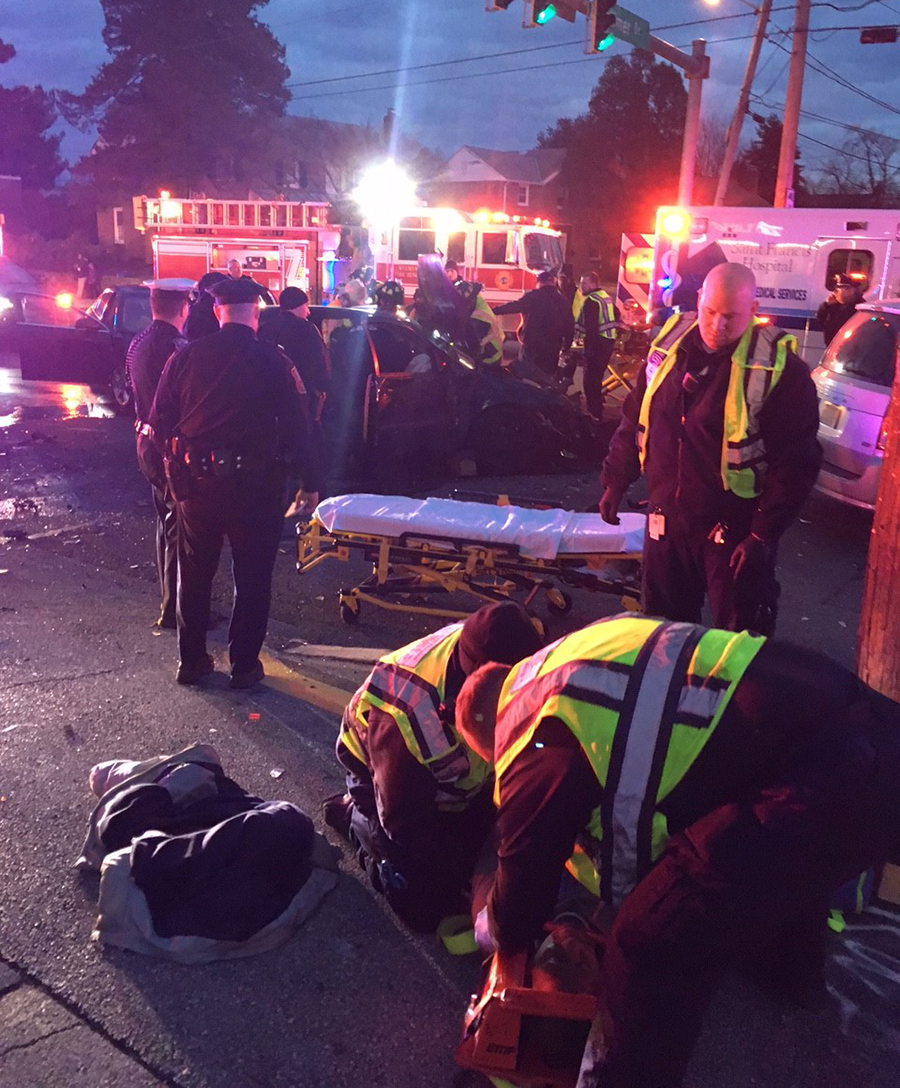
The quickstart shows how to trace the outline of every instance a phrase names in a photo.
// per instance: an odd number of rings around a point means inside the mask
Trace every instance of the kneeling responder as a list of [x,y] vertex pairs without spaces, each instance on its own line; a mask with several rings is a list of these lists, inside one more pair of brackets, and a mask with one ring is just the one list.
[[491,308],[481,295],[482,284],[458,280],[455,286],[462,296],[472,307],[468,320],[467,337],[468,345],[476,359],[487,364],[498,365],[502,362],[503,332],[499,322]]
[[565,866],[617,912],[603,950],[601,1006],[583,1057],[578,1088],[676,1088],[681,1084],[705,1009],[724,970],[751,952],[768,954],[770,979],[795,996],[800,985],[819,981],[829,897],[843,882],[895,852],[900,844],[900,705],[869,689],[853,673],[815,651],[751,635],[625,614],[605,619],[563,638],[512,668],[490,664],[466,681],[457,703],[457,729],[478,754],[495,762],[499,867],[477,935],[506,953],[528,949],[551,916]]
[[346,707],[337,746],[337,757],[347,772],[347,795],[328,799],[323,806],[326,822],[351,840],[374,888],[384,894],[396,914],[414,930],[433,931],[444,916],[468,912],[467,888],[479,854],[494,821],[489,765],[462,742],[454,727],[454,705],[465,678],[485,663],[498,658],[511,665],[539,649],[541,641],[525,610],[512,601],[485,606],[462,623],[456,623],[382,658]]

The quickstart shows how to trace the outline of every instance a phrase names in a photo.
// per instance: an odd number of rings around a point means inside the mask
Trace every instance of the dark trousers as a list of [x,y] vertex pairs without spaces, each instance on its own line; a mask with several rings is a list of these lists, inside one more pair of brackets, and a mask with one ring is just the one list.
[[[823,756],[797,781],[760,790],[740,803],[724,805],[674,837],[662,859],[625,900],[613,924],[603,956],[603,983],[599,1009],[584,1054],[577,1088],[680,1088],[700,1028],[702,1017],[723,974],[767,944],[776,958],[781,950],[790,954],[776,962],[786,974],[792,968],[788,958],[810,954],[810,920],[817,919],[822,933],[829,894],[845,880],[888,856],[896,845],[897,795],[896,777],[900,752],[896,703],[886,714],[890,721],[876,722],[871,693],[861,703],[832,706],[829,710],[848,725],[847,747]],[[874,727],[853,737],[852,720],[868,716]]]
[[161,598],[160,619],[173,624],[176,618],[177,577],[178,564],[177,555],[177,513],[176,504],[170,495],[167,487],[161,488],[152,483],[151,488],[153,501],[157,516],[155,539],[156,547],[156,558]]
[[535,367],[543,374],[552,378],[556,376],[559,364],[560,353],[559,344],[551,344],[531,343],[523,347],[523,360],[527,365]]
[[728,630],[753,630],[766,635],[773,635],[777,613],[778,584],[775,578],[775,553],[767,559],[764,569],[743,571],[737,582],[729,564],[733,551],[750,531],[750,513],[744,524],[730,523],[724,544],[718,544],[708,538],[714,526],[703,523],[685,525],[676,518],[666,516],[664,535],[657,541],[646,535],[642,563],[642,607],[647,614],[681,622],[700,623],[704,597],[708,595],[712,616],[711,626]]
[[584,374],[583,381],[586,406],[589,413],[598,419],[602,419],[604,402],[604,395],[602,385],[609,362],[615,346],[615,340],[601,335],[596,346],[590,351],[584,350]]
[[433,932],[443,918],[449,915],[469,913],[472,877],[483,846],[494,823],[495,813],[490,789],[483,790],[463,811],[438,813],[437,821],[440,847],[429,856],[404,850],[391,840],[378,820],[371,782],[350,772],[347,776],[347,788],[354,800],[351,813],[350,839],[357,852],[357,859],[375,890],[384,896],[394,913],[410,928],[418,932]]
[[284,522],[284,472],[273,470],[266,472],[243,472],[220,478],[202,478],[192,481],[191,497],[177,504],[178,530],[178,638],[181,663],[189,667],[200,665],[205,659],[212,585],[225,537],[231,546],[234,593],[229,635],[229,658],[232,672],[247,672],[255,668],[266,632],[270,605],[272,575]]

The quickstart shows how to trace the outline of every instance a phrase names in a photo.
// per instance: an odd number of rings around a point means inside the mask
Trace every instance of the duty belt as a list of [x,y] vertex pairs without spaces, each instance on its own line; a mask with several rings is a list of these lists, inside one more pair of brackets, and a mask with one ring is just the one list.
[[228,449],[212,449],[201,453],[191,450],[184,453],[181,459],[195,477],[224,477],[234,472],[249,471],[262,471],[274,468],[275,460],[241,454]]
[[134,425],[136,434],[152,438],[153,434],[153,429],[149,424],[137,419],[136,420]]

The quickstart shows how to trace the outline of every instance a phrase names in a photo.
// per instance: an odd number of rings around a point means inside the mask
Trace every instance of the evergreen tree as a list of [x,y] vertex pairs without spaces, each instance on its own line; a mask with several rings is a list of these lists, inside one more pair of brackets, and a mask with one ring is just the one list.
[[[15,86],[0,88],[0,117],[2,121],[2,138],[0,142],[0,174],[21,177],[24,189],[43,189],[52,187],[65,165],[58,154],[62,135],[50,135],[49,130],[58,119],[51,96],[40,87]],[[0,39],[0,65],[15,57],[15,48]]]

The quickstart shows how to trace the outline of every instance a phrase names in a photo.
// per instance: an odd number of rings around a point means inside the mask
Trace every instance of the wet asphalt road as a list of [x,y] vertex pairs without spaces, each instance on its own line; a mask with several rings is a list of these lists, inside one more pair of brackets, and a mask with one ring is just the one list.
[[[67,870],[88,810],[83,783],[87,767],[96,758],[166,749],[192,723],[219,746],[230,772],[251,788],[272,791],[271,768],[286,768],[278,793],[313,811],[338,780],[330,755],[336,719],[272,691],[253,699],[228,693],[222,683],[199,695],[168,684],[175,665],[172,640],[148,631],[156,612],[151,508],[147,485],[135,467],[132,429],[82,388],[23,384],[0,361],[0,628],[0,701],[14,720],[0,723],[1,787],[17,804],[0,807],[11,849],[0,868],[0,955],[22,963],[169,1085],[217,1088],[398,1085],[463,1087],[477,1082],[453,1070],[449,1057],[465,995],[476,985],[477,967],[468,961],[455,962],[397,930],[369,898],[350,864],[333,903],[282,953],[193,972],[122,955],[98,957],[87,942],[92,891],[73,883]],[[900,1033],[900,931],[892,914],[873,913],[830,947],[828,1005],[822,1016],[777,1005],[739,978],[715,1001],[687,1083],[690,1088],[843,1088],[894,1088]],[[852,663],[870,517],[813,497],[782,550],[783,634]],[[365,607],[358,626],[346,626],[338,618],[336,593],[366,573],[364,564],[329,561],[300,579],[288,528],[275,577],[271,644],[298,667],[339,687],[352,688],[366,667],[307,656],[308,645],[395,647],[443,622]],[[596,499],[594,479],[587,474],[510,480],[442,481],[435,494],[455,486],[557,499],[577,507]],[[572,611],[564,620],[544,614],[553,633],[560,633],[619,607],[614,599],[578,590]],[[224,562],[217,584],[217,609],[227,614],[230,589]],[[221,647],[222,622],[212,638]]]

